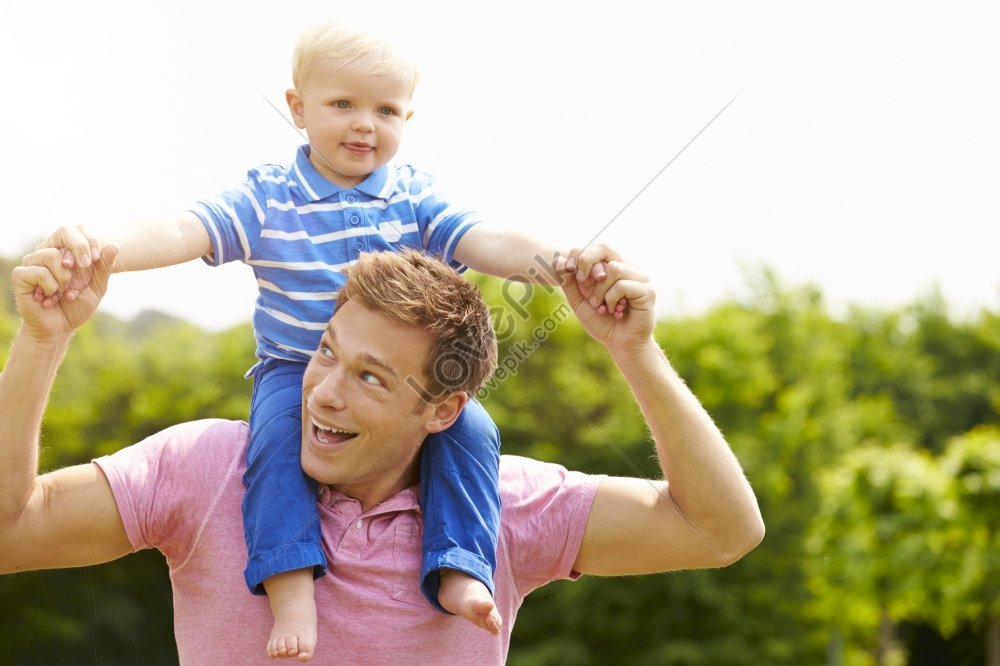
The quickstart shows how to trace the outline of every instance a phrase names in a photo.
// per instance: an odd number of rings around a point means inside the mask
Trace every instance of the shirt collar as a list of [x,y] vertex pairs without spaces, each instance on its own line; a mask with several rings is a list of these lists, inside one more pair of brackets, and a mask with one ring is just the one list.
[[[366,517],[372,517],[382,514],[409,511],[415,511],[419,514],[423,514],[419,505],[419,484],[409,487],[390,497],[363,514]],[[358,505],[357,500],[334,492],[327,486],[321,486],[319,498],[320,502],[339,511],[342,503]]]
[[[304,144],[297,149],[293,170],[306,199],[313,202],[325,199],[345,189],[340,187],[323,177],[313,166],[309,160],[309,155],[311,148],[309,144]],[[394,170],[390,170],[388,166],[384,165],[367,177],[353,189],[373,198],[388,199],[395,187],[395,181]]]

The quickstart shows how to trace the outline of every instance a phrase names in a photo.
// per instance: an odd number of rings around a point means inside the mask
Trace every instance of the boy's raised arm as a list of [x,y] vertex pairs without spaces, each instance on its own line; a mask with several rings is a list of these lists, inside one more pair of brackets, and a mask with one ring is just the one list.
[[[138,223],[117,242],[120,251],[112,271],[117,272],[144,270],[180,264],[210,254],[213,248],[208,233],[201,221],[190,211],[173,220]],[[62,226],[39,244],[39,248],[59,248],[65,250],[63,266],[70,269],[77,265],[87,268],[100,257],[100,241],[82,226]]]
[[[0,377],[0,573],[42,568],[77,566],[110,560],[131,551],[109,484],[95,465],[80,465],[37,477],[39,431],[42,415],[57,371],[73,332],[93,314],[107,287],[110,268],[117,255],[116,246],[102,248],[100,259],[89,268],[66,269],[62,264],[60,251],[51,247],[33,252],[11,273],[16,302],[23,319]],[[47,308],[35,298],[36,287],[49,295],[72,278],[79,287],[78,297]]]
[[456,260],[478,272],[516,281],[558,285],[559,281],[552,269],[556,249],[529,235],[506,229],[497,228],[490,224],[481,223],[475,225],[463,235],[455,249],[454,256]]
[[[188,212],[173,221],[150,222],[137,225],[116,244],[120,249],[116,260],[111,268],[112,272],[121,272],[145,270],[180,264],[212,253],[213,248],[207,231],[201,221],[192,213]],[[38,249],[53,248],[62,251],[61,266],[70,271],[77,266],[87,269],[101,258],[101,242],[82,225],[60,227],[38,245]],[[43,296],[41,288],[36,288],[35,299],[50,308],[64,297],[71,301],[78,296],[75,281],[61,285],[61,289]]]
[[622,318],[626,305],[625,300],[611,301],[606,296],[615,281],[606,279],[605,265],[611,261],[621,261],[622,257],[605,243],[593,242],[584,247],[560,252],[533,236],[508,229],[496,228],[489,224],[481,223],[475,225],[463,235],[454,251],[454,259],[478,272],[516,281],[559,286],[565,274],[575,274],[579,282],[589,282],[588,296],[599,310],[599,314],[613,313],[617,318]]

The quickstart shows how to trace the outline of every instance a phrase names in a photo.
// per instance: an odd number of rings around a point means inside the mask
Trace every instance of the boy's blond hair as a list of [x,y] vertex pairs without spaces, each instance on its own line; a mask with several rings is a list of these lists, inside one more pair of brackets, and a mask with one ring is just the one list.
[[299,90],[309,76],[312,61],[318,57],[334,58],[343,66],[350,66],[371,74],[382,74],[395,73],[402,74],[411,80],[410,93],[411,98],[418,82],[419,75],[414,63],[400,53],[384,39],[363,30],[355,24],[340,20],[331,20],[307,28],[300,36],[294,49],[292,61],[292,78],[294,87]]

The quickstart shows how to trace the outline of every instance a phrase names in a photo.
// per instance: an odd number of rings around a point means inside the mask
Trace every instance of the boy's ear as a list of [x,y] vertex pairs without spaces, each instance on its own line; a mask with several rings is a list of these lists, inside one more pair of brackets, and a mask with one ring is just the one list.
[[288,89],[286,92],[286,99],[293,121],[298,129],[304,129],[305,127],[302,98],[296,89]]
[[408,109],[404,117],[404,122],[408,121],[413,115],[414,111],[412,109]]
[[468,395],[462,391],[454,391],[439,402],[431,405],[432,412],[424,426],[425,431],[429,433],[437,433],[446,430],[455,422],[468,401]]

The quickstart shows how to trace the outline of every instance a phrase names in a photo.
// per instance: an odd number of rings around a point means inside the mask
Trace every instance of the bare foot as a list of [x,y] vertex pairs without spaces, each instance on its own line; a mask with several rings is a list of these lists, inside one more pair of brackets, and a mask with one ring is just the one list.
[[460,571],[443,568],[440,572],[440,585],[438,593],[439,603],[447,610],[468,620],[477,626],[497,636],[502,626],[502,619],[486,586],[478,580]]
[[317,640],[317,615],[314,594],[312,571],[307,568],[276,575],[264,581],[264,586],[268,593],[268,597],[274,619],[274,623],[267,645],[267,656],[274,658],[295,658],[302,662],[308,661],[312,658]]

